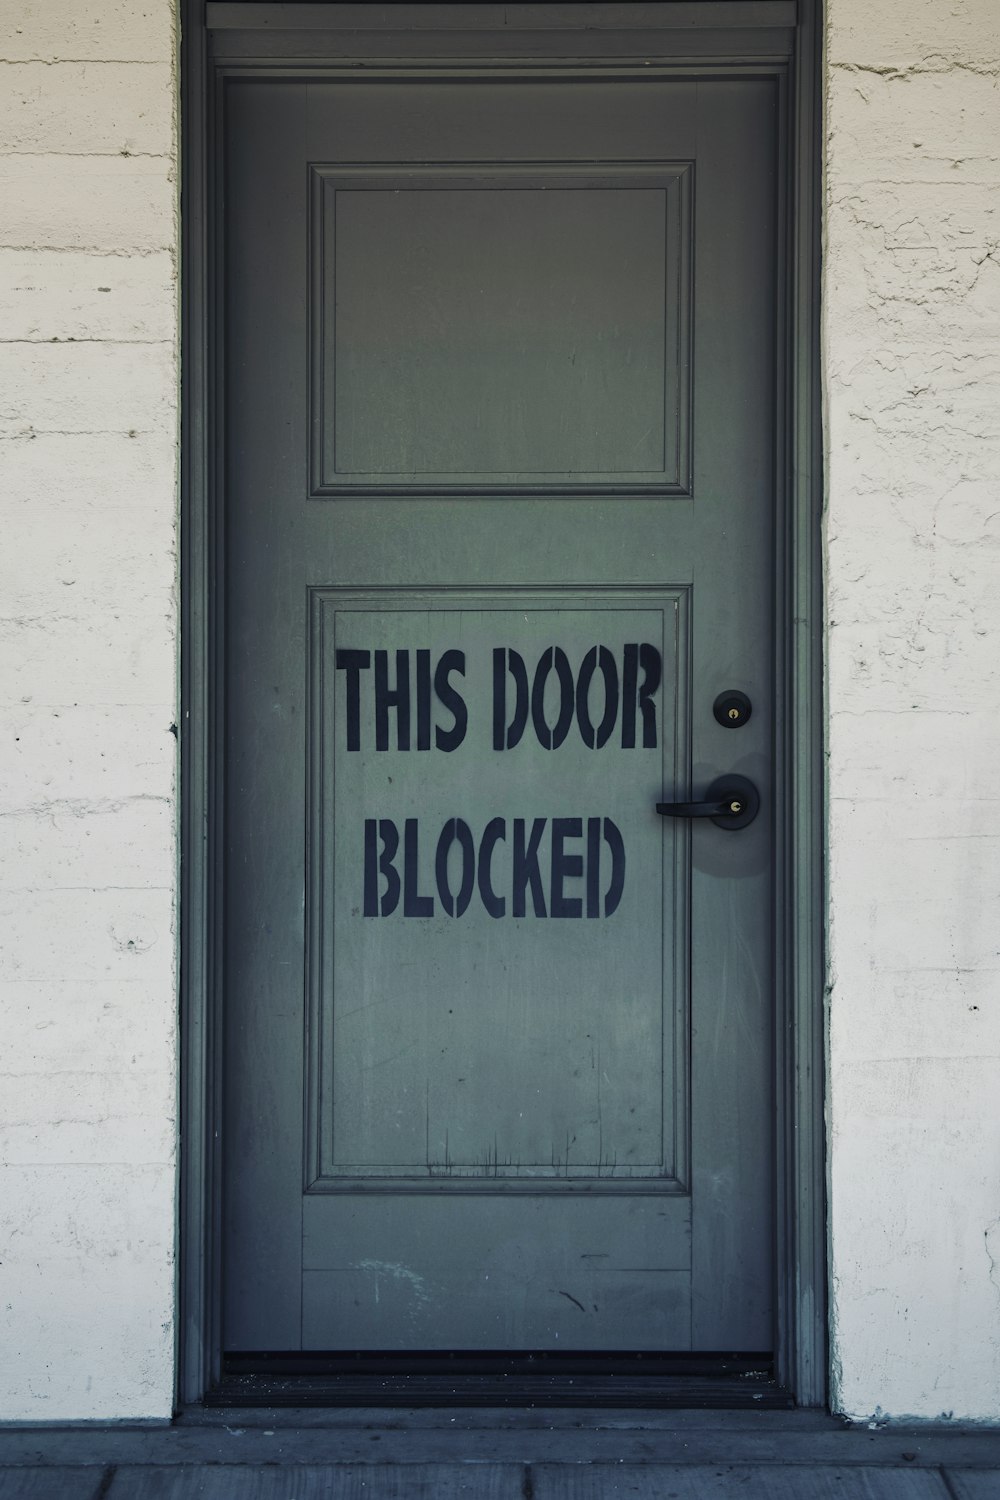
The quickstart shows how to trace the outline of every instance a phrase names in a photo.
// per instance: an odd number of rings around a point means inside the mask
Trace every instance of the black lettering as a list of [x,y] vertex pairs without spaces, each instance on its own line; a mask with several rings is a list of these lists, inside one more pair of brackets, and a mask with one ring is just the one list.
[[408,650],[396,650],[396,689],[390,689],[388,682],[388,651],[376,650],[374,682],[375,702],[375,731],[377,751],[387,751],[389,746],[388,718],[390,709],[395,709],[397,720],[397,749],[407,751],[410,747],[410,704]]
[[[656,707],[653,698],[661,682],[662,666],[660,653],[652,644],[627,644],[624,648],[622,694],[622,747],[635,749],[637,709],[642,713],[642,748],[655,748],[657,744]],[[643,682],[639,684],[639,668],[643,670]]]
[[[619,683],[616,663],[611,651],[605,646],[591,648],[587,653],[582,664],[576,687],[576,708],[578,724],[584,743],[591,748],[602,748],[609,740],[617,719],[619,703]],[[599,727],[595,730],[589,711],[589,690],[599,663],[604,681],[604,713]]]
[[623,748],[630,749],[635,748],[635,740],[638,670],[638,645],[626,643],[623,654],[622,709],[622,728],[621,743]]
[[346,743],[348,751],[358,751],[360,747],[360,671],[370,668],[371,656],[369,651],[349,649],[337,649],[335,657],[335,670],[344,670],[346,674]]
[[[463,820],[455,818],[446,823],[438,840],[435,862],[436,883],[440,901],[448,915],[460,918],[467,909],[470,902],[475,882],[475,869],[476,861],[474,844],[470,828]],[[458,842],[461,851],[462,859],[461,883],[457,897],[453,896],[448,879],[448,857],[452,842]]]
[[430,650],[418,649],[416,653],[416,687],[417,751],[426,751],[430,749],[431,741],[431,659]]
[[653,646],[647,643],[639,645],[639,664],[644,674],[638,697],[639,707],[642,717],[643,729],[642,748],[656,748],[657,742],[656,708],[652,698],[659,687],[662,674],[662,665],[660,652]]
[[[364,819],[364,917],[387,916],[394,911],[399,901],[400,889],[399,876],[392,862],[398,849],[399,837],[396,825],[390,820]],[[379,874],[385,878],[386,886],[380,902],[378,895]],[[379,837],[382,843],[381,854],[378,850]]]
[[403,888],[404,903],[403,912],[405,918],[419,918],[432,916],[434,909],[433,897],[419,895],[418,842],[418,823],[416,819],[411,818],[404,821],[404,865]]
[[[528,678],[523,658],[514,649],[495,648],[493,652],[493,748],[498,751],[515,747],[522,737],[528,714]],[[507,721],[506,681],[508,669],[514,684],[514,707],[509,727]]]
[[465,676],[465,652],[455,649],[444,651],[436,666],[434,676],[434,689],[439,700],[453,716],[454,722],[453,727],[445,731],[438,725],[434,734],[437,748],[447,752],[453,751],[464,741],[468,719],[467,708],[463,698],[449,683],[449,675],[453,672]]
[[487,824],[480,843],[478,866],[478,886],[483,904],[488,914],[493,918],[501,918],[506,914],[506,899],[497,896],[492,886],[491,869],[491,862],[496,843],[506,840],[506,826],[504,818],[496,817]]
[[586,890],[586,917],[597,919],[600,915],[600,878],[601,818],[592,816],[587,821]]
[[581,854],[567,854],[565,850],[566,839],[580,839],[582,835],[582,821],[578,818],[554,818],[552,822],[550,889],[550,918],[578,918],[582,916],[582,899],[574,897],[566,897],[564,893],[564,882],[568,879],[579,878],[583,873],[583,859]]
[[[511,915],[522,918],[528,914],[529,896],[532,916],[543,918],[609,917],[617,911],[623,897],[626,873],[626,850],[620,830],[609,817],[577,818],[533,819],[513,819]],[[436,911],[434,897],[420,893],[419,819],[406,818],[402,831],[402,872],[396,866],[401,841],[399,828],[393,820],[365,818],[364,827],[363,911],[365,917],[391,916],[401,904],[404,918],[431,918]],[[493,878],[493,862],[497,844],[507,842],[507,824],[503,817],[493,817],[485,826],[477,848],[471,828],[462,818],[452,817],[444,823],[435,850],[435,882],[440,905],[449,916],[462,917],[469,908],[477,885],[485,911],[494,919],[507,915],[507,897],[498,895]],[[551,828],[548,911],[539,856],[542,839],[549,824]],[[603,844],[610,853],[610,882],[602,901]],[[585,881],[581,896],[566,894],[567,881]],[[585,849],[568,847],[585,841]]]
[[525,842],[525,819],[514,819],[513,862],[513,917],[522,917],[526,915],[525,889],[530,885],[531,889],[534,916],[546,917],[543,888],[538,861],[538,847],[548,819],[542,818],[533,820],[527,846]]
[[[536,669],[532,690],[531,705],[533,725],[539,742],[543,747],[550,750],[559,748],[565,739],[572,721],[574,708],[574,688],[572,674],[565,652],[559,647],[549,647],[543,654]],[[558,716],[554,727],[550,729],[545,718],[544,703],[545,691],[549,674],[553,667],[557,675],[560,695]]]
[[626,862],[625,847],[620,831],[611,819],[604,817],[603,824],[604,840],[611,851],[612,865],[611,881],[604,903],[604,916],[610,916],[616,911],[620,903],[624,888]]

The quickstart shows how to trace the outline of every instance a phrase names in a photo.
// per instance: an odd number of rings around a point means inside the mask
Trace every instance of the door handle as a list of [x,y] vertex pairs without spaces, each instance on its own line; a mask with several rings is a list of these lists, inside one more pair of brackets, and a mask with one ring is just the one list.
[[708,787],[705,801],[689,802],[663,802],[655,804],[657,813],[663,816],[686,818],[708,818],[718,827],[734,831],[747,827],[757,815],[760,805],[759,793],[751,780],[736,774],[730,774],[718,778]]

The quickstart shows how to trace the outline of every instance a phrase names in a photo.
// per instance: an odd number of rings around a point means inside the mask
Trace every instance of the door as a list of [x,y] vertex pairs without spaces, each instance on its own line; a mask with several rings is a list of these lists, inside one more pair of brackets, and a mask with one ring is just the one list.
[[[776,120],[772,82],[466,72],[231,83],[226,124],[226,767],[224,1345],[229,1351],[765,1351],[773,1348],[771,769]],[[660,816],[658,802],[698,802],[729,772],[749,778],[762,799],[755,821]],[[734,719],[713,706],[731,690],[748,698]]]

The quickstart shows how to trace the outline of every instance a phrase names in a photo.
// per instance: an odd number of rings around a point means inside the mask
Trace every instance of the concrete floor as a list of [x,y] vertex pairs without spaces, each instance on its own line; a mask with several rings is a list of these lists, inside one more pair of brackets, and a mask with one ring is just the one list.
[[561,1411],[253,1411],[185,1415],[172,1425],[0,1428],[0,1500],[395,1500],[604,1500],[609,1497],[656,1500],[883,1500],[1000,1500],[1000,1430],[939,1426],[851,1428],[821,1413]]

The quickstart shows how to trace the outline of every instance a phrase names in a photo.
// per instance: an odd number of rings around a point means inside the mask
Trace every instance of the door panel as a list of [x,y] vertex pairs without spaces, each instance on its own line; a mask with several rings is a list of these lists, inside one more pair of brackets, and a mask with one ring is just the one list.
[[[313,738],[309,800],[313,817],[309,913],[315,930],[310,1111],[315,1133],[311,1190],[395,1185],[409,1192],[499,1183],[570,1185],[582,1178],[623,1184],[632,1178],[687,1179],[686,1155],[674,1114],[686,1120],[686,892],[675,878],[676,845],[650,836],[650,805],[635,790],[676,783],[686,749],[678,731],[686,719],[686,594],[553,596],[517,589],[506,598],[450,593],[406,609],[403,596],[345,596],[325,590],[314,595]],[[632,955],[624,989],[619,949]],[[665,728],[656,718],[669,691]],[[647,899],[663,920],[647,920]]]
[[313,493],[524,490],[580,492],[621,488],[687,492],[689,439],[690,171],[686,165],[603,164],[601,170],[508,163],[490,168],[314,168],[312,208],[315,249],[314,305],[322,309],[313,385],[312,421],[319,440]]
[[[774,98],[770,83],[556,80],[248,83],[228,90],[226,182],[227,832],[225,1091],[225,1347],[236,1350],[568,1349],[764,1350],[772,1345],[770,722],[774,307]],[[656,801],[698,795],[724,770],[750,774],[763,794],[762,814],[742,832],[657,817]],[[755,711],[737,732],[715,723],[712,700],[730,686],[749,693]]]

